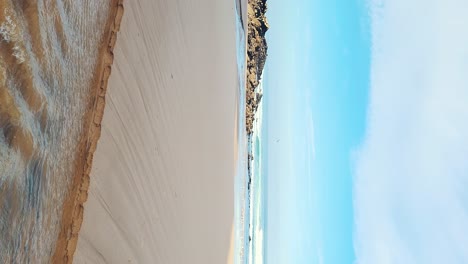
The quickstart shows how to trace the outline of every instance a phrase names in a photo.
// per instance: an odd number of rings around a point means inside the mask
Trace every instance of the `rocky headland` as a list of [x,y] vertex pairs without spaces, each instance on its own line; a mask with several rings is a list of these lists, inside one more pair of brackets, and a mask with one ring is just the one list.
[[266,41],[265,34],[269,28],[268,22],[266,16],[267,7],[266,0],[249,0],[247,9],[248,13],[247,54],[247,64],[246,115],[246,128],[248,135],[252,134],[254,117],[260,101],[262,97],[262,93],[258,88],[267,56],[267,51],[268,47]]

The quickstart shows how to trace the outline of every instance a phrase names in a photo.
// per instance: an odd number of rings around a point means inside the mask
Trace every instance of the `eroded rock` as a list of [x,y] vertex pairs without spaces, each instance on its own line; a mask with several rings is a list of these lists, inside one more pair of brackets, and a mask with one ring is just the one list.
[[253,123],[258,106],[262,96],[261,92],[257,89],[259,84],[267,56],[267,51],[268,49],[265,34],[268,30],[269,26],[266,16],[267,7],[266,0],[248,0],[248,37],[247,60],[247,80],[246,103],[247,104],[246,111],[246,129],[248,134],[252,134]]

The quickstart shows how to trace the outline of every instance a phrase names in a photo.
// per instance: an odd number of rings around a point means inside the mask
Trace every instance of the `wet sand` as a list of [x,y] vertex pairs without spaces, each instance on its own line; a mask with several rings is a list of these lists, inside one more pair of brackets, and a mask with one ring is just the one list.
[[89,0],[80,4],[75,1],[58,1],[50,0],[28,1],[0,0],[0,101],[0,263],[66,263],[70,243],[76,236],[79,228],[81,203],[86,196],[77,195],[84,187],[82,180],[86,178],[86,169],[90,162],[99,133],[99,124],[105,85],[101,85],[102,76],[106,76],[105,68],[113,59],[108,49],[112,42],[111,26],[116,18],[117,0]]
[[142,0],[124,2],[125,12],[114,52],[115,56],[109,83],[100,140],[94,158],[88,200],[85,204],[84,218],[74,259],[76,263],[225,263],[230,248],[233,214],[234,139],[236,114],[237,79],[235,25],[235,1],[199,0],[167,1]]
[[74,171],[69,192],[63,204],[60,230],[55,247],[55,251],[52,257],[52,263],[72,263],[78,240],[78,235],[83,221],[84,203],[87,199],[93,158],[101,132],[101,125],[105,104],[105,99],[108,81],[111,72],[111,68],[113,61],[113,53],[123,13],[123,0],[112,0],[110,5],[109,16],[105,29],[102,44],[99,48],[98,60],[95,75],[92,82],[89,97],[89,105],[84,115],[84,125],[82,134],[76,150],[77,156],[73,165]]

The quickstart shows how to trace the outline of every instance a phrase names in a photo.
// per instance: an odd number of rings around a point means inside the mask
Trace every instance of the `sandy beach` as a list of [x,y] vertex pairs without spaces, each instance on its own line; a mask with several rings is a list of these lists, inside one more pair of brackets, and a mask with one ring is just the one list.
[[237,79],[235,25],[235,1],[196,0],[162,1],[124,1],[125,12],[114,52],[114,63],[109,81],[100,140],[94,156],[88,199],[84,207],[84,218],[73,263],[225,263],[230,249],[233,215],[234,140],[235,136]]

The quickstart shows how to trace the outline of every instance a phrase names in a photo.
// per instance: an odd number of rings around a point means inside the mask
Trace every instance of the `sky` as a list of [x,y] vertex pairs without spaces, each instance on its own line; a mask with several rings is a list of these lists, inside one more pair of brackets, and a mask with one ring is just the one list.
[[358,158],[355,183],[356,233],[356,254],[360,264],[381,263],[468,263],[468,143],[468,21],[467,16],[468,2],[455,0],[433,1],[419,1],[394,0],[371,2],[373,35],[371,89],[368,127],[365,140]]
[[460,0],[290,0],[268,0],[270,29],[267,35],[269,51],[264,77],[264,138],[267,142],[266,166],[268,202],[266,237],[266,263],[370,264],[381,263],[468,263],[468,136],[468,18],[468,3]]
[[295,0],[291,1],[268,0],[269,13],[267,14],[271,28],[267,34],[269,51],[264,78],[264,93],[268,148],[268,188],[267,263],[350,263],[354,260],[353,231],[354,220],[352,197],[352,154],[364,137],[369,78],[370,29],[366,11],[361,2],[348,0],[320,1]]

